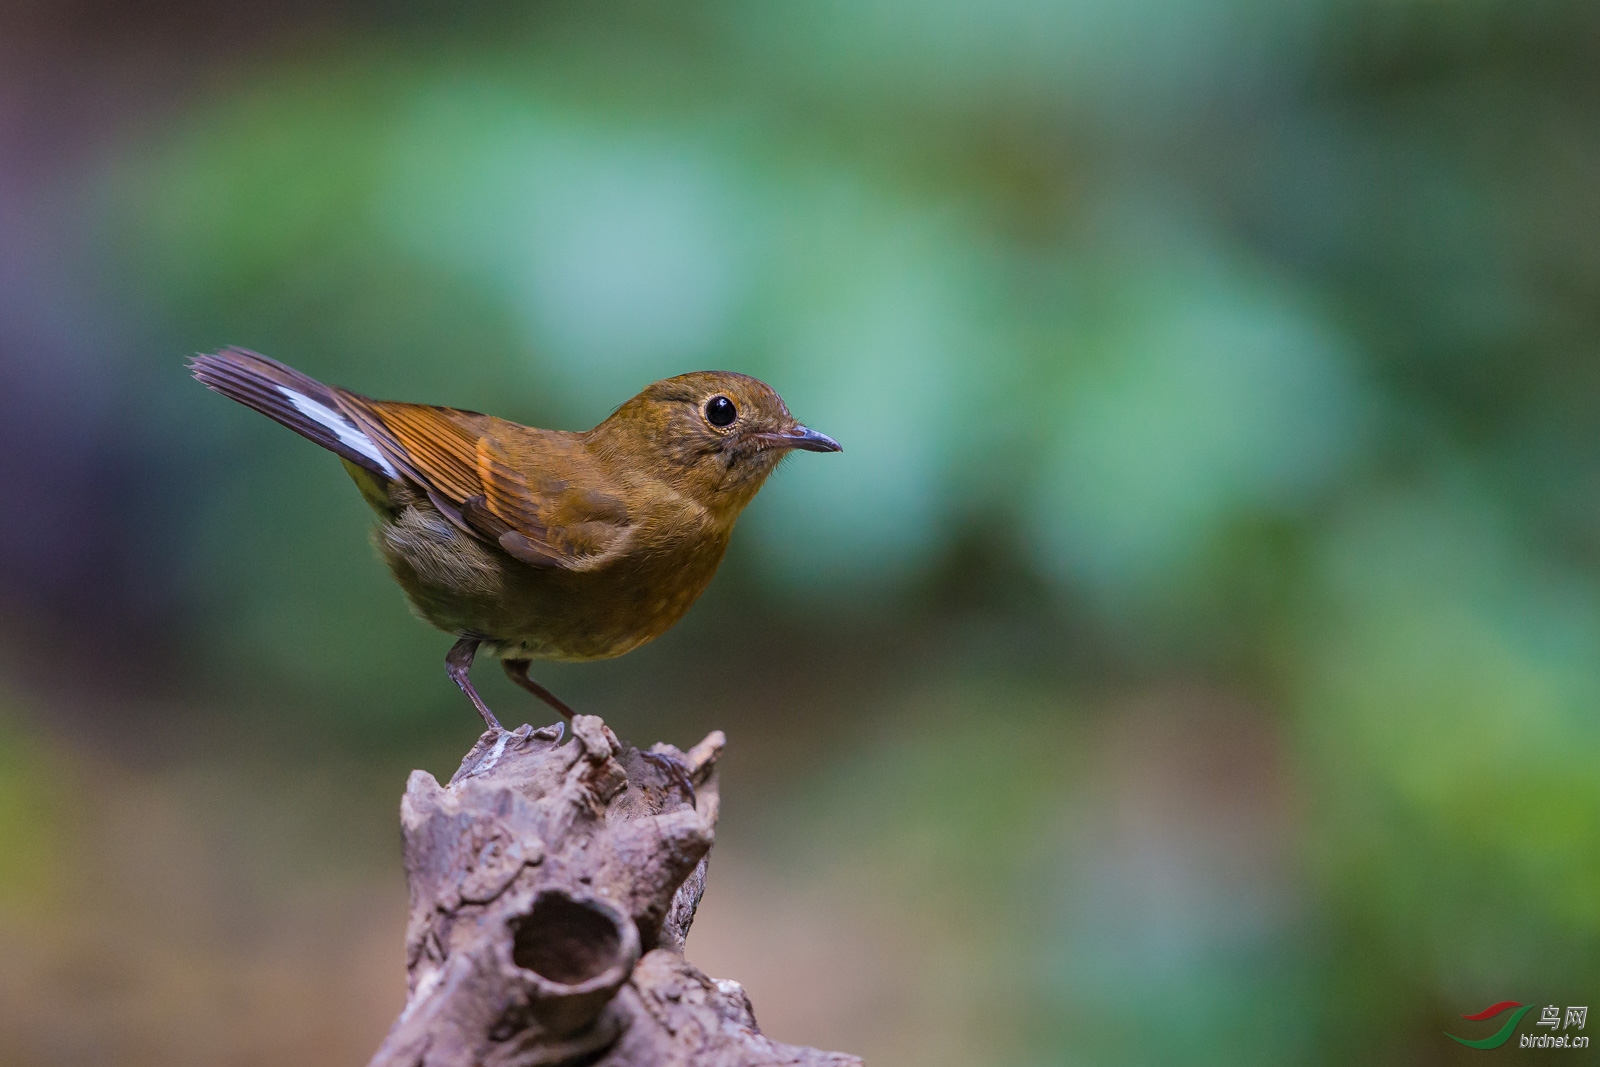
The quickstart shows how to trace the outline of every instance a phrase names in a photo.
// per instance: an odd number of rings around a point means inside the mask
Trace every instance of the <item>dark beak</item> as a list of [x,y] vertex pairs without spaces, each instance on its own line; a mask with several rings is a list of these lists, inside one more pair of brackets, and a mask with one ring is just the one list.
[[832,437],[798,424],[781,433],[761,434],[762,438],[780,446],[816,452],[841,452],[842,448]]

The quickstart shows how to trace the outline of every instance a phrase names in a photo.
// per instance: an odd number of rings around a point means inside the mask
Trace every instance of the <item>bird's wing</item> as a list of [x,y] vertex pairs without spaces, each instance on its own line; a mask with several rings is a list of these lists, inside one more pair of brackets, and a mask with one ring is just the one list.
[[[405,478],[423,490],[438,509],[461,528],[535,567],[581,571],[597,568],[624,551],[635,526],[622,496],[608,491],[610,483],[574,436],[520,428],[476,413],[424,405],[376,401],[341,392],[342,407]],[[516,441],[515,455],[502,438],[509,429],[530,438]]]

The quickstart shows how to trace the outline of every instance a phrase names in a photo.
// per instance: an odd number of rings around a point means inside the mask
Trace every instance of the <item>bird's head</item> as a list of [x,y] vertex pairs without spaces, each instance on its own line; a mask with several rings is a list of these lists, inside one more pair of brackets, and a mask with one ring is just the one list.
[[773,388],[748,375],[723,371],[701,371],[657,381],[625,403],[590,434],[605,451],[659,475],[714,512],[735,514],[746,505],[780,461],[793,451],[838,452],[842,447],[831,438],[797,422]]

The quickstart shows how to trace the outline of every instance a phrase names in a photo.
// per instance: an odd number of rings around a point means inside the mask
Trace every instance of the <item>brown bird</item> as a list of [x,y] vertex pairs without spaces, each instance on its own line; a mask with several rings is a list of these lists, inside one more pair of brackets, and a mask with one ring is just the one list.
[[775,390],[753,377],[719,370],[691,373],[655,382],[586,433],[539,429],[460,409],[375,400],[319,382],[275,360],[236,347],[191,359],[190,370],[206,386],[262,413],[337,454],[379,520],[374,542],[419,616],[458,639],[446,656],[447,671],[493,731],[503,728],[469,681],[468,671],[480,647],[500,658],[510,678],[569,719],[573,710],[527,675],[531,659],[582,661],[618,656],[657,637],[679,620],[707,586],[725,551],[736,519],[781,460],[793,450],[840,452],[838,442],[796,422]]

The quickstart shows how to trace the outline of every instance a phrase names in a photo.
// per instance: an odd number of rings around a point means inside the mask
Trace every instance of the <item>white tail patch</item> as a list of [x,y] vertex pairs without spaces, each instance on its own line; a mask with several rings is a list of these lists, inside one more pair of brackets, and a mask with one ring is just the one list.
[[321,403],[282,385],[277,385],[278,389],[293,405],[301,413],[334,433],[341,442],[356,452],[376,462],[385,474],[392,479],[398,479],[399,474],[370,438],[345,416]]

